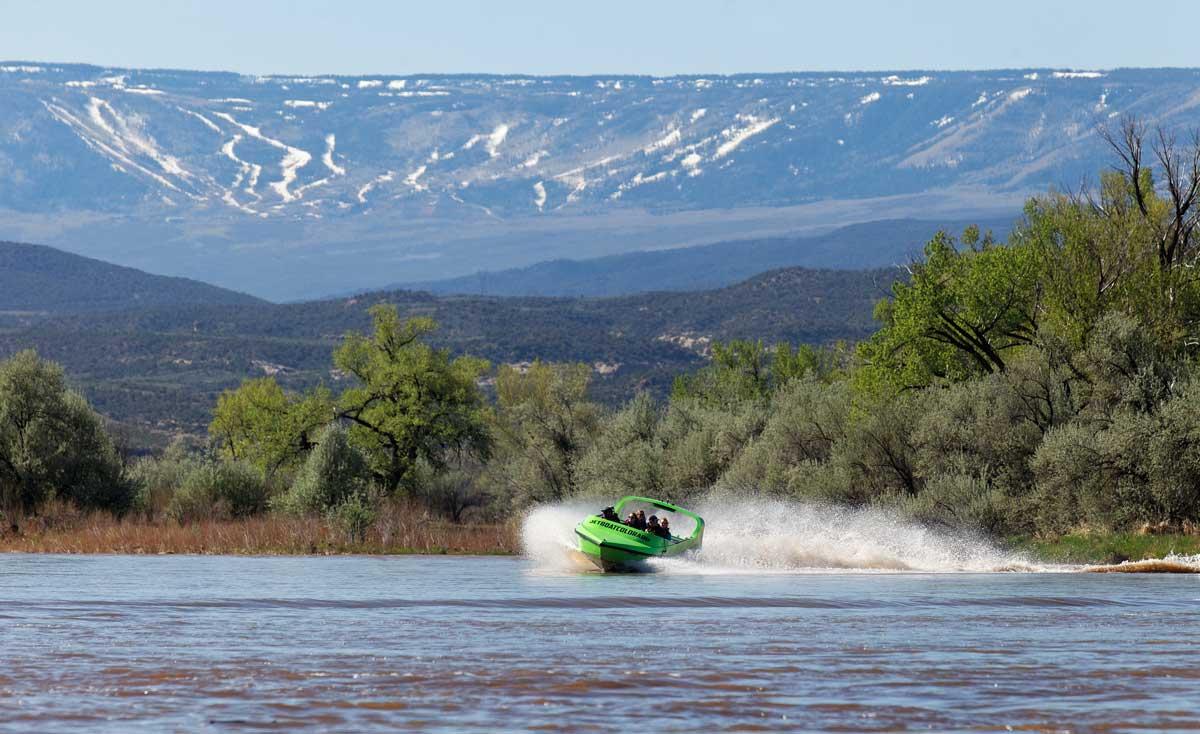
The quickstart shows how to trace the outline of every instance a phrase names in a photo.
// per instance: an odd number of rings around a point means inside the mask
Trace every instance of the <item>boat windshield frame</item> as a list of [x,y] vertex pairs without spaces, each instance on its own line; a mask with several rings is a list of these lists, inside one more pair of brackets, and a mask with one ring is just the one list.
[[630,503],[638,502],[650,505],[658,509],[668,512],[681,514],[693,520],[696,525],[690,537],[698,535],[704,529],[704,520],[696,513],[660,500],[641,496],[624,496],[614,506],[614,511],[620,516],[624,507]]

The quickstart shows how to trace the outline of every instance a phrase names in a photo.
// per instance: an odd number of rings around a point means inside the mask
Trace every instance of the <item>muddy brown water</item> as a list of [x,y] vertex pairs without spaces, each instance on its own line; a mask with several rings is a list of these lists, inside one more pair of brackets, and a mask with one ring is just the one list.
[[1196,576],[1074,573],[759,572],[662,568],[659,573],[615,576],[547,570],[520,558],[370,557],[160,557],[0,555],[0,624],[4,664],[0,669],[0,731],[479,731],[772,731],[999,730],[1147,731],[1200,729],[1200,580]]

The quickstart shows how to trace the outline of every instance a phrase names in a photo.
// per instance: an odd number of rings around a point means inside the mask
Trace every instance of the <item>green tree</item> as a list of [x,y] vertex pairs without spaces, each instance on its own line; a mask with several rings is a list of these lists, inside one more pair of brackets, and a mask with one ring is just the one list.
[[1033,257],[1027,248],[1002,246],[972,227],[964,232],[961,249],[946,233],[940,232],[926,245],[923,260],[910,265],[908,282],[898,281],[892,287],[892,297],[881,301],[875,312],[883,326],[859,351],[872,376],[900,388],[926,386],[936,379],[960,380],[978,374],[1004,372],[1011,350],[1033,343],[1036,334],[1040,289]]
[[812,375],[824,380],[834,379],[844,358],[845,347],[840,344],[832,348],[823,348],[802,344],[794,348],[788,343],[777,344],[773,349],[768,349],[762,341],[734,340],[727,343],[716,342],[712,346],[711,363],[690,375],[681,375],[675,380],[672,393],[673,398],[695,399],[714,407],[730,408],[745,401],[767,401],[772,394],[792,381]]
[[663,461],[663,445],[658,434],[663,418],[662,409],[650,395],[641,391],[618,411],[605,418],[591,447],[582,457],[579,466],[581,493],[596,498],[618,497],[629,494],[645,494],[651,496],[662,496],[665,490],[666,474]]
[[[1034,251],[1045,294],[1042,306],[1048,322],[1077,348],[1086,343],[1093,329],[1106,312],[1117,310],[1137,316],[1164,346],[1178,348],[1197,337],[1200,318],[1200,238],[1195,233],[1200,224],[1200,137],[1195,137],[1186,145],[1178,145],[1173,135],[1161,128],[1149,136],[1144,125],[1127,119],[1118,131],[1101,130],[1118,157],[1118,166],[1101,177],[1100,188],[1067,195],[1053,193],[1032,199],[1027,205],[1024,222],[1015,230],[1012,240]],[[1158,166],[1151,166],[1146,157],[1151,157]]]
[[402,321],[395,306],[379,304],[371,309],[374,326],[372,335],[349,333],[334,354],[335,366],[356,378],[356,384],[342,393],[337,402],[339,416],[351,423],[351,441],[364,453],[381,486],[390,493],[402,488],[413,489],[411,475],[421,460],[440,470],[452,455],[467,453],[487,458],[492,444],[486,428],[484,401],[477,382],[489,366],[486,361],[470,357],[452,358],[447,350],[434,348],[421,340],[437,328],[431,319],[419,318]]
[[126,480],[120,458],[99,417],[82,396],[68,387],[61,366],[40,359],[34,351],[24,351],[0,363],[0,507],[9,511],[21,508],[29,511],[46,499],[56,497],[87,507],[124,511],[132,499],[132,487]]
[[727,343],[714,342],[711,351],[711,364],[690,375],[682,375],[675,380],[671,397],[681,399],[692,398],[714,406],[730,406],[744,401],[765,399],[771,390],[770,356],[762,341],[733,340]]
[[495,420],[496,434],[499,440],[499,455],[494,470],[499,480],[519,503],[554,500],[576,493],[579,486],[578,463],[599,430],[602,412],[598,405],[588,400],[587,394],[592,371],[587,364],[551,364],[538,361],[523,372],[507,365],[500,366],[496,379],[497,409]]
[[209,429],[210,436],[215,440],[222,455],[229,460],[248,462],[267,476],[299,464],[313,447],[317,433],[334,418],[334,404],[329,390],[321,385],[304,395],[289,395],[272,376],[246,380],[236,390],[226,390],[219,397]]

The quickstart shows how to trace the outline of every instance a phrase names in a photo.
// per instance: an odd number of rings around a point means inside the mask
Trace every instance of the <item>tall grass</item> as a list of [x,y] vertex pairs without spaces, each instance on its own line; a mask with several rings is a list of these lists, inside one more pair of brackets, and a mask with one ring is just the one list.
[[454,524],[431,515],[415,503],[399,501],[383,504],[377,519],[360,543],[348,543],[345,533],[329,526],[322,517],[295,517],[276,513],[239,518],[209,518],[181,524],[167,519],[154,520],[132,516],[118,518],[103,512],[83,513],[66,505],[46,506],[38,515],[6,522],[0,529],[0,552],[163,554],[227,554],[260,555],[361,553],[368,554],[514,554],[519,552],[519,521],[500,524]]

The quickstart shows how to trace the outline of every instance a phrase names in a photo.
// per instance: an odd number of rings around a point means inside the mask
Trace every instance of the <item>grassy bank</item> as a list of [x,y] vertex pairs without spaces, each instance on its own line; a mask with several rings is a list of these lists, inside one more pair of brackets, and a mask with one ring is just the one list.
[[0,552],[161,554],[301,555],[306,554],[430,554],[505,555],[519,553],[519,527],[516,523],[494,524],[457,524],[426,518],[421,515],[387,514],[380,517],[361,543],[354,543],[319,519],[269,515],[240,519],[209,519],[185,524],[129,518],[119,519],[104,513],[52,518],[38,517],[17,523],[16,532],[7,524],[0,536]]
[[1200,554],[1200,535],[1169,534],[1104,533],[1100,534],[1070,534],[1051,539],[1011,538],[1008,543],[1012,548],[1044,561],[1054,563],[1087,564],[1116,564],[1132,561],[1160,559],[1173,555],[1186,556]]

